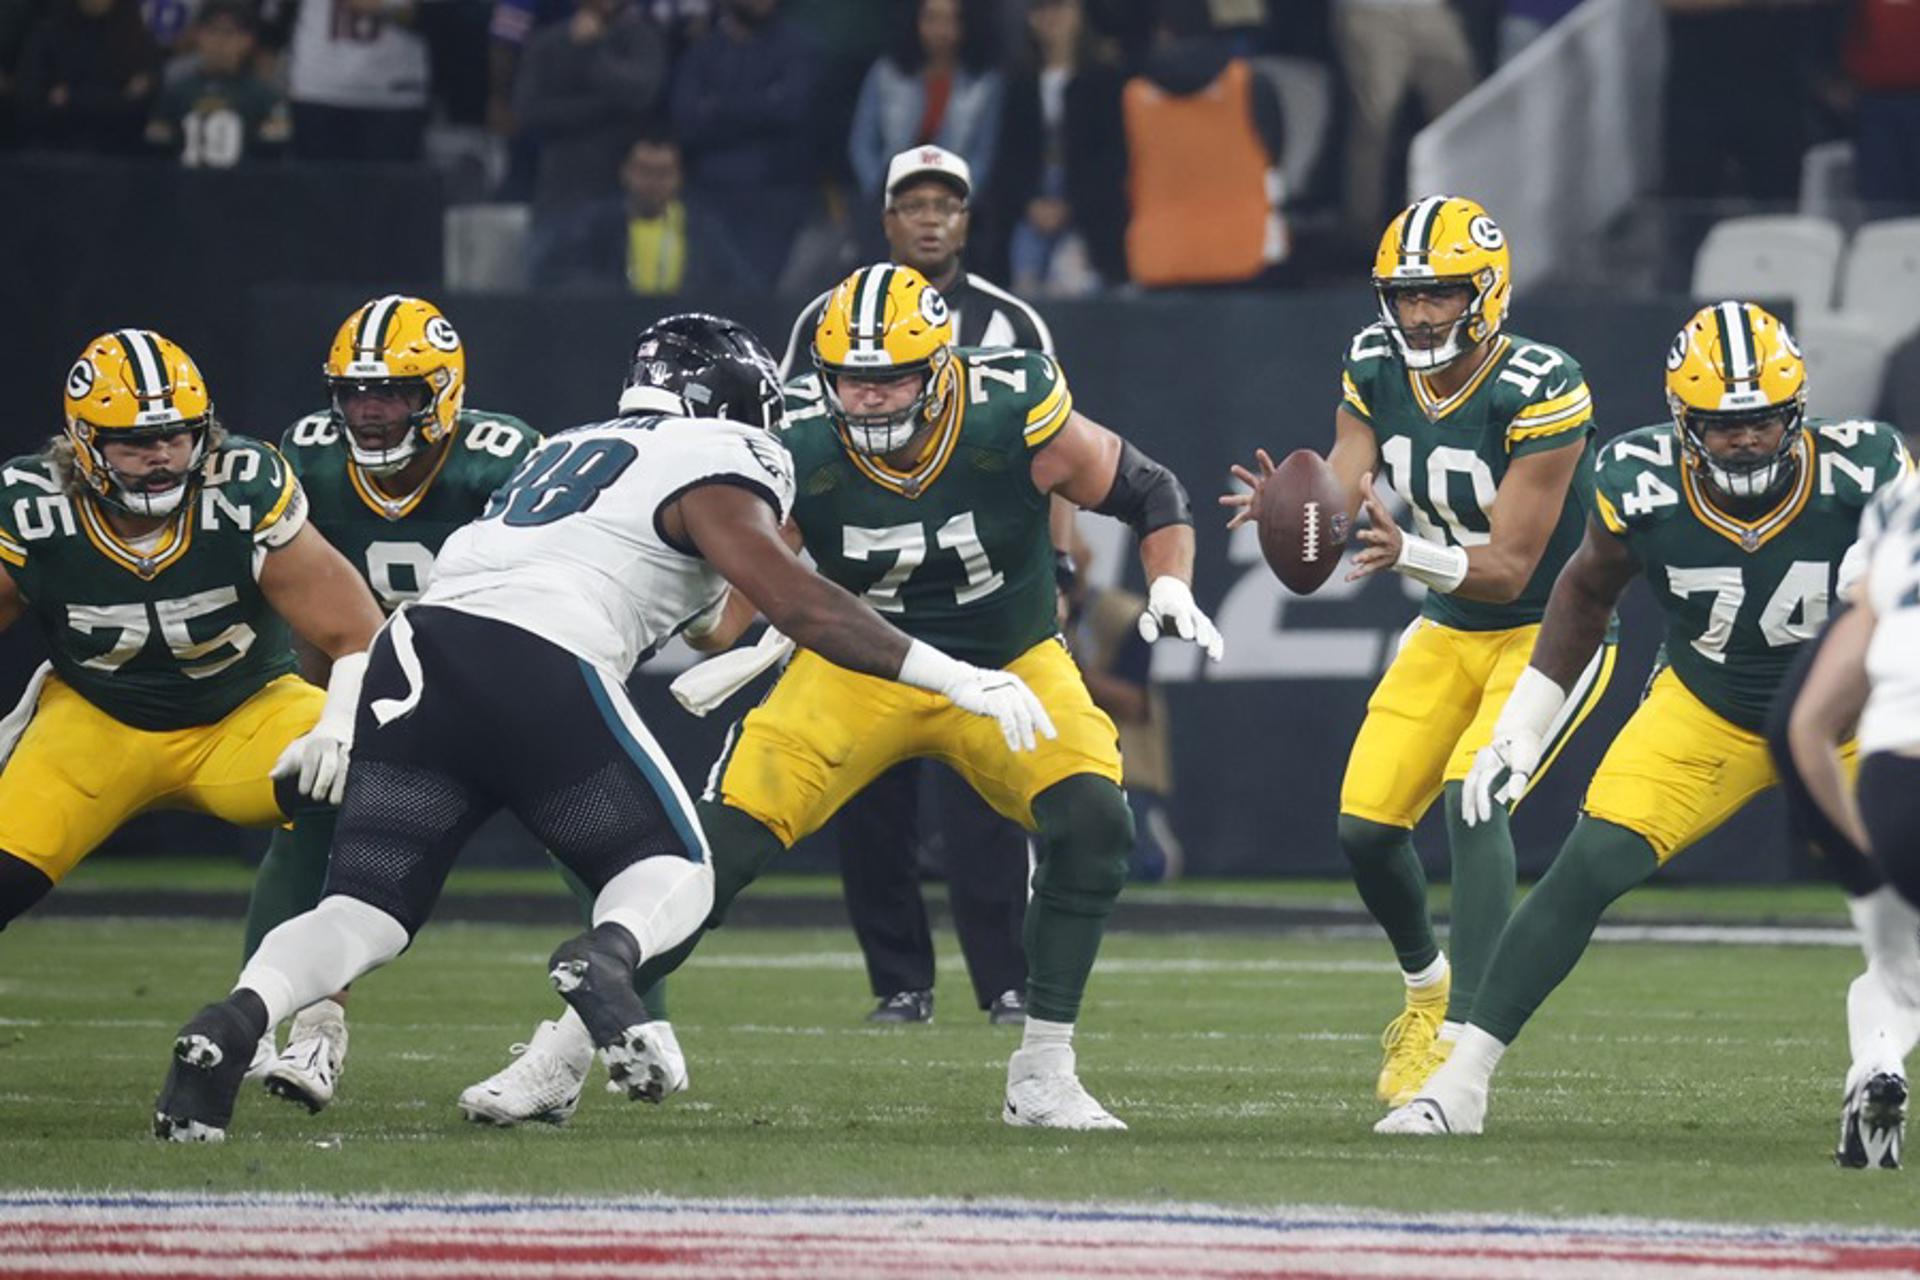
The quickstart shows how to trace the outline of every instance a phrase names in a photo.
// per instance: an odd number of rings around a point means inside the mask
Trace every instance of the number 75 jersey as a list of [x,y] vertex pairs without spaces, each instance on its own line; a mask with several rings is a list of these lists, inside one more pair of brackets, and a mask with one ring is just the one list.
[[1421,612],[1442,625],[1469,631],[1507,630],[1540,622],[1555,578],[1581,542],[1592,499],[1593,402],[1578,364],[1565,351],[1512,334],[1498,334],[1483,365],[1461,389],[1447,397],[1436,396],[1426,375],[1406,368],[1381,324],[1362,330],[1351,342],[1343,369],[1342,408],[1372,426],[1388,482],[1408,507],[1417,534],[1447,545],[1471,548],[1489,544],[1496,495],[1513,459],[1566,447],[1585,450],[1532,576],[1514,601],[1494,604],[1430,590]]
[[1834,599],[1859,568],[1848,560],[1861,523],[1861,514],[1875,493],[1912,469],[1901,435],[1885,422],[1809,420],[1795,448],[1795,469],[1782,497],[1740,519],[1709,503],[1699,471],[1686,459],[1672,423],[1643,427],[1608,442],[1600,452],[1596,498],[1599,517],[1640,562],[1666,619],[1664,655],[1683,685],[1718,715],[1751,732],[1762,732],[1770,703],[1802,643],[1816,636],[1832,611]]

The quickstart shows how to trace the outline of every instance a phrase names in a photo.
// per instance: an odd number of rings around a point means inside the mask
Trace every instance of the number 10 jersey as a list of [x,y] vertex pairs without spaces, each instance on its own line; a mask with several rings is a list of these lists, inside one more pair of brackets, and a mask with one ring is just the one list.
[[1581,542],[1593,499],[1593,402],[1578,364],[1565,351],[1512,334],[1497,335],[1482,368],[1453,396],[1438,398],[1425,375],[1406,368],[1382,324],[1362,330],[1351,342],[1343,368],[1342,407],[1373,428],[1388,482],[1409,508],[1415,532],[1438,543],[1469,548],[1489,544],[1496,493],[1513,459],[1558,448],[1584,449],[1541,557],[1519,597],[1506,604],[1429,591],[1422,614],[1448,627],[1470,631],[1506,630],[1540,622],[1555,578]]

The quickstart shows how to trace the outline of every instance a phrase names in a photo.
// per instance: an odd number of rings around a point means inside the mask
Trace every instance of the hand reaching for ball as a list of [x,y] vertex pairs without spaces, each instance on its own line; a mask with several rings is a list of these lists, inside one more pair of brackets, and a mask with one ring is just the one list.
[[1353,566],[1345,581],[1351,582],[1392,567],[1397,563],[1404,535],[1394,518],[1374,489],[1374,474],[1370,473],[1362,479],[1362,509],[1368,520],[1368,526],[1355,531],[1355,538],[1365,545],[1353,558]]

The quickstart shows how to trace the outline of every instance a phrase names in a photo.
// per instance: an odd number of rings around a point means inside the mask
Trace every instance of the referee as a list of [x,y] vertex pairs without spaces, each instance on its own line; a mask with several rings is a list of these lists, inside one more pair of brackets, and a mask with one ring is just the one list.
[[[995,1024],[1018,1024],[1025,1020],[1026,961],[1022,937],[1030,870],[1026,831],[993,811],[953,770],[931,761],[909,761],[882,775],[844,807],[836,819],[845,899],[878,1004],[867,1019],[878,1024],[932,1021],[935,952],[918,874],[917,850],[922,842],[944,846],[952,915],[978,1004]],[[883,225],[893,261],[917,269],[941,292],[951,314],[958,346],[1022,347],[1054,354],[1050,331],[1031,306],[962,266],[970,219],[971,174],[965,159],[940,147],[924,146],[898,153],[889,164]],[[797,316],[780,369],[783,379],[810,371],[813,334],[830,293],[822,293]]]

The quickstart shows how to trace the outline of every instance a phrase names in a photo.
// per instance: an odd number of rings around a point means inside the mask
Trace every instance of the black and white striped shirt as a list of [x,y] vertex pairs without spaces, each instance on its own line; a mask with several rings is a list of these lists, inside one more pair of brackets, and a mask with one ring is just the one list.
[[[967,272],[941,292],[952,314],[956,345],[970,347],[1013,347],[1038,350],[1052,357],[1054,353],[1052,334],[1035,309],[1028,303],[978,275]],[[815,298],[797,316],[779,369],[782,380],[811,371],[810,344],[821,313],[831,294],[831,289]]]

